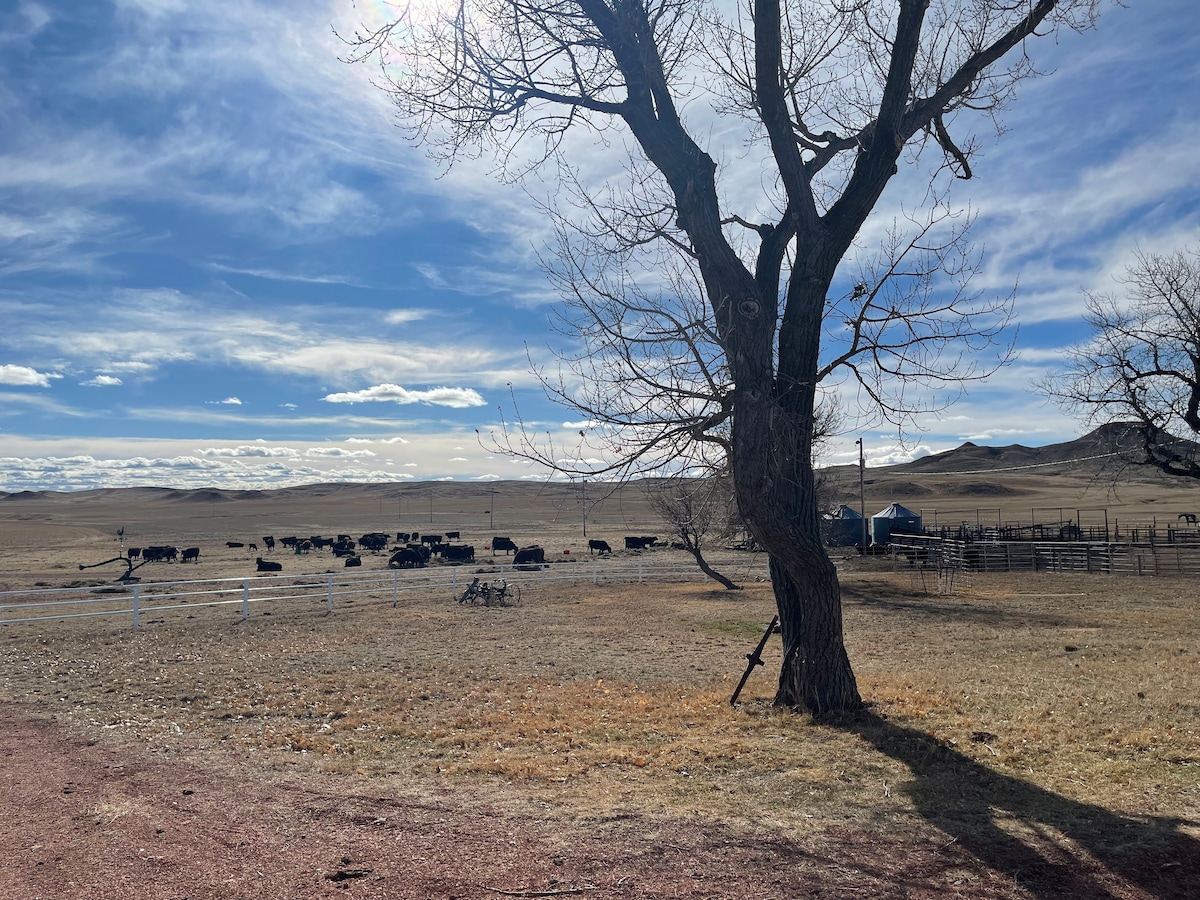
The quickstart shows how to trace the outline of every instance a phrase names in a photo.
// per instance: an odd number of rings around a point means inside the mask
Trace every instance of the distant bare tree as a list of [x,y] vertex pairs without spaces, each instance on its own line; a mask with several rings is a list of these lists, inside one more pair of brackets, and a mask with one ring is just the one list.
[[675,477],[651,482],[646,486],[646,496],[651,507],[664,521],[675,539],[692,555],[702,572],[729,590],[739,590],[741,586],[713,568],[704,556],[705,551],[713,542],[727,538],[733,521],[736,504],[731,481],[726,473],[702,478]]
[[1090,339],[1070,350],[1065,370],[1041,381],[1041,389],[1068,410],[1084,412],[1090,424],[1121,424],[1122,445],[1136,447],[1127,458],[1156,467],[1171,475],[1200,479],[1200,460],[1196,441],[1200,434],[1200,247],[1159,254],[1138,252],[1121,283],[1125,289],[1121,295],[1088,294],[1085,319],[1092,332]]
[[[1007,300],[985,301],[969,287],[972,266],[964,229],[946,202],[946,182],[972,176],[971,114],[1000,110],[1033,67],[1021,48],[1029,38],[1088,26],[1101,0],[745,0],[736,4],[698,0],[463,0],[403,7],[398,22],[352,39],[352,57],[381,62],[381,82],[416,138],[447,163],[487,152],[510,178],[547,178],[543,163],[557,163],[563,189],[549,191],[560,238],[552,269],[572,304],[578,345],[561,377],[545,373],[557,392],[604,426],[606,443],[620,458],[592,464],[597,470],[651,471],[676,457],[707,459],[711,447],[728,460],[740,514],[768,555],[785,649],[775,701],[817,713],[859,708],[861,701],[843,641],[839,579],[822,543],[812,452],[815,414],[824,393],[839,377],[890,422],[902,425],[919,409],[906,385],[953,388],[990,370],[974,354],[992,345],[1009,321]],[[922,163],[935,157],[928,189],[916,191],[911,223],[898,216],[877,260],[852,276],[843,264],[861,251],[861,232],[899,169]],[[663,272],[666,260],[698,288],[684,296]],[[524,452],[555,463],[560,453],[547,447]],[[557,464],[562,471],[586,465],[581,454]],[[849,286],[834,289],[840,267]]]

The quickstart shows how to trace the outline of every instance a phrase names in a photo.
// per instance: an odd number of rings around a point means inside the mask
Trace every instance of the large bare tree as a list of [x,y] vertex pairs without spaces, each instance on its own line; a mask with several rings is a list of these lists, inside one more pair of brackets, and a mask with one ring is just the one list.
[[1088,294],[1085,319],[1092,332],[1088,340],[1068,351],[1066,369],[1041,381],[1042,389],[1067,409],[1083,413],[1091,425],[1110,424],[1126,426],[1113,436],[1123,446],[1118,455],[1127,460],[1154,466],[1171,475],[1200,479],[1200,458],[1196,439],[1200,438],[1200,247],[1161,254],[1138,252],[1122,279],[1124,291],[1119,294]]
[[[352,58],[379,60],[383,83],[415,137],[446,162],[491,152],[506,177],[544,176],[543,163],[559,163],[555,219],[564,243],[553,267],[581,318],[580,377],[620,386],[607,396],[653,400],[610,404],[584,386],[584,405],[629,428],[612,445],[636,466],[723,440],[742,519],[768,555],[785,645],[776,702],[819,713],[857,708],[862,703],[844,644],[837,572],[822,547],[812,454],[814,420],[824,386],[841,377],[888,420],[901,425],[917,407],[903,388],[915,380],[951,394],[962,379],[979,375],[974,352],[994,340],[1007,323],[1007,299],[988,301],[971,292],[963,232],[947,202],[946,184],[972,175],[973,125],[1008,103],[1016,84],[1034,70],[1022,47],[1028,39],[1090,24],[1100,0],[459,0],[442,4],[430,1],[404,7],[393,25],[352,38]],[[889,184],[903,171],[909,192],[884,223],[867,223]],[[657,265],[669,259],[693,280],[704,308],[688,312],[690,302]],[[874,261],[858,262],[858,243],[867,231],[884,250]],[[857,268],[843,290],[833,288],[843,267]],[[563,378],[563,396],[577,397],[573,380]]]

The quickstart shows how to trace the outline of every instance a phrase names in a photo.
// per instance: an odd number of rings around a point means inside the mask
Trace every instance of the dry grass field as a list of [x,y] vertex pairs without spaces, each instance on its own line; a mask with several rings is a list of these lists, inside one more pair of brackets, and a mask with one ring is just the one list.
[[[1052,574],[971,575],[943,594],[884,559],[841,560],[848,646],[868,709],[853,718],[819,722],[770,706],[780,646],[774,637],[735,709],[727,701],[774,607],[756,554],[722,552],[718,564],[747,587],[736,593],[701,584],[530,583],[518,608],[465,607],[444,596],[365,599],[327,615],[323,604],[281,604],[245,620],[221,608],[159,616],[133,631],[127,620],[89,619],[0,626],[0,897],[215,898],[352,896],[362,898],[549,896],[730,898],[855,897],[1118,898],[1195,897],[1200,875],[1200,613],[1195,584],[1184,580]],[[553,557],[586,555],[580,489],[505,485],[327,486],[259,494],[141,491],[0,498],[0,583],[7,589],[112,582],[120,568],[78,569],[115,554],[117,528],[127,544],[201,545],[200,564],[143,566],[142,579],[252,575],[255,552],[223,545],[273,534],[457,529],[480,551],[494,533],[544,545]],[[967,519],[974,505],[1025,507],[1105,508],[1129,522],[1200,508],[1195,489],[1148,480],[1112,496],[1083,476],[1009,478],[978,494],[951,479],[915,481],[873,477],[868,511],[895,500]],[[604,497],[589,485],[588,534],[619,544],[622,535],[662,533],[635,488]],[[331,559],[277,554],[290,572],[329,570]],[[903,496],[905,483],[919,486],[919,504]],[[676,552],[644,552],[648,566]]]

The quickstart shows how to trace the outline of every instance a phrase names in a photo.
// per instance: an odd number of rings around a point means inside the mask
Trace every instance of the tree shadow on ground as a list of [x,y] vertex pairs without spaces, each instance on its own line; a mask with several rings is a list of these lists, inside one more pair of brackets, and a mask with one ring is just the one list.
[[900,788],[910,797],[918,813],[985,865],[1008,876],[1036,897],[1111,898],[1146,896],[1158,898],[1195,897],[1200,880],[1200,841],[1181,830],[1181,826],[1200,824],[1179,818],[1127,816],[1097,805],[1071,799],[1012,776],[995,771],[957,751],[926,732],[889,722],[872,711],[829,724],[858,736],[909,768],[914,779]]
[[1003,627],[1015,624],[1025,626],[1034,625],[1060,628],[1067,627],[1101,627],[1104,623],[1088,618],[1089,611],[1073,611],[1068,614],[1040,611],[995,604],[987,604],[974,599],[969,602],[952,603],[931,599],[928,595],[917,592],[892,591],[886,598],[865,591],[842,587],[843,604],[873,611],[908,613],[943,622],[958,622],[969,625],[985,625]]

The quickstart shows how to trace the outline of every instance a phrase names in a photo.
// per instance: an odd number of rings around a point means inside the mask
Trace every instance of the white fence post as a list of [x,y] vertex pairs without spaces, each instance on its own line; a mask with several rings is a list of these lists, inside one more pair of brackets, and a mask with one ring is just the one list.
[[333,573],[329,573],[327,577],[327,612],[332,612],[333,608],[333,598],[334,594],[333,589],[333,580],[334,578]]
[[139,600],[140,596],[140,586],[134,583],[132,602],[133,607],[132,612],[133,618],[132,627],[135,629],[139,627],[139,622],[140,604]]
[[245,620],[248,618],[249,612],[248,606],[249,602],[249,579],[243,579],[242,610],[242,619]]

